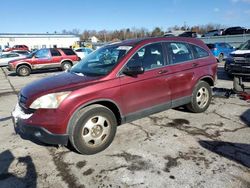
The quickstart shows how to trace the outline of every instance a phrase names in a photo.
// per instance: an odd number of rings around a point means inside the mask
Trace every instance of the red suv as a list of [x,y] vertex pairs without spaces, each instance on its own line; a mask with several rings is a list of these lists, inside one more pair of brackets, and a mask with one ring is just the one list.
[[60,69],[65,70],[69,69],[76,63],[80,60],[79,58],[73,50],[69,48],[44,48],[39,50],[32,53],[25,58],[16,60],[10,61],[8,65],[8,70],[12,71],[16,71],[17,75],[22,76],[26,76],[30,75],[31,71],[34,70],[40,69],[57,68],[62,68]]
[[108,147],[114,138],[116,131],[118,125],[138,119],[160,111],[184,105],[193,112],[204,112],[208,107],[212,98],[211,87],[215,84],[217,65],[217,61],[208,48],[201,40],[191,38],[171,37],[165,38],[155,38],[130,40],[108,45],[101,48],[92,53],[77,64],[68,72],[37,81],[25,87],[20,91],[18,103],[12,114],[16,131],[22,134],[29,134],[46,143],[67,145],[69,141],[78,152],[85,154],[93,154],[103,150]]

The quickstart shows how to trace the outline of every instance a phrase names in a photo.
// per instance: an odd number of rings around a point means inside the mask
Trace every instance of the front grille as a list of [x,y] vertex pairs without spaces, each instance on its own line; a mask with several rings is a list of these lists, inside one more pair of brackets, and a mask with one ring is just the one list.
[[26,97],[20,93],[19,96],[19,105],[26,115],[27,114],[31,114],[35,112],[35,110],[34,109],[26,108],[27,97]]
[[23,96],[20,92],[19,97],[19,102],[20,106],[25,108],[26,100],[27,102],[27,97]]
[[246,64],[246,63],[243,64],[237,63],[233,64],[231,64],[230,67],[231,72],[234,73],[232,72],[239,73],[250,73],[250,64]]

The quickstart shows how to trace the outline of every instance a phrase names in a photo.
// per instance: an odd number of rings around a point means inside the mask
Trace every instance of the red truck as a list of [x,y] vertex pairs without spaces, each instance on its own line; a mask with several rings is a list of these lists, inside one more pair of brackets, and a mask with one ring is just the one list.
[[30,54],[30,55],[25,58],[24,58],[17,60],[10,61],[8,65],[8,70],[12,71],[16,71],[17,75],[22,76],[29,76],[32,70],[42,69],[55,68],[62,68],[60,69],[65,70],[69,69],[76,63],[80,60],[79,58],[73,50],[69,48],[44,48]]
[[29,50],[29,48],[25,45],[15,45],[11,48],[7,48],[2,51],[6,52],[16,50],[30,51]]

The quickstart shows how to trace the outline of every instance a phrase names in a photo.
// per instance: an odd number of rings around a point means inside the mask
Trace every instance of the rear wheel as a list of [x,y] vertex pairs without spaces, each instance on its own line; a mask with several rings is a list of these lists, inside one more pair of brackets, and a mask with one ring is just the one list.
[[203,81],[199,81],[194,90],[193,91],[190,104],[187,105],[187,108],[191,111],[197,113],[204,112],[209,106],[211,101],[212,95],[211,87],[210,86],[207,82]]
[[18,67],[16,71],[17,75],[22,76],[29,76],[31,72],[30,66],[29,68],[27,65],[22,65]]
[[66,62],[63,62],[61,67],[63,71],[70,70],[72,66],[72,63],[68,61],[64,61]]
[[105,149],[110,145],[114,138],[116,131],[117,126],[117,122],[115,116],[112,111],[104,106],[100,105],[92,105],[83,109],[79,112],[75,118],[73,128],[70,134],[70,139],[71,143],[76,150],[83,154],[94,154],[101,151]]

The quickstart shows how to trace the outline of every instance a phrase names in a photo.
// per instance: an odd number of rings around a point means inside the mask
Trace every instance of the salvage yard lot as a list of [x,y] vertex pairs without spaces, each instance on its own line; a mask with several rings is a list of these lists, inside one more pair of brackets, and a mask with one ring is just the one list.
[[[191,113],[181,109],[168,110],[118,127],[116,136],[111,146],[104,151],[94,155],[81,155],[65,147],[57,147],[34,143],[15,134],[10,114],[16,103],[18,91],[28,83],[46,76],[61,73],[51,71],[34,73],[27,77],[19,77],[11,73],[5,68],[0,68],[0,144],[0,187],[59,187],[166,187],[244,187],[250,187],[250,114],[249,103],[236,97],[226,98],[215,95],[209,108],[205,113],[197,114]],[[216,87],[230,89],[234,83],[225,75],[222,66],[218,68],[218,83]]]

